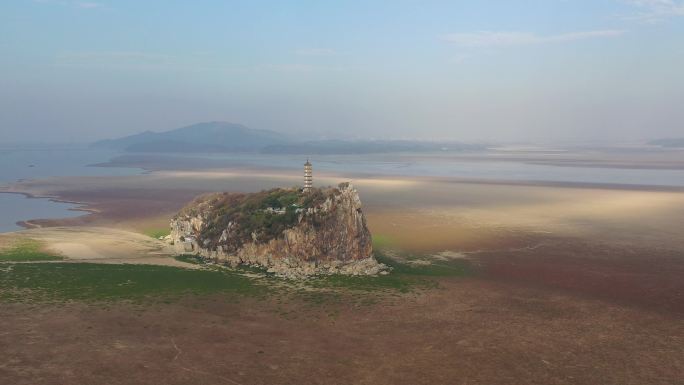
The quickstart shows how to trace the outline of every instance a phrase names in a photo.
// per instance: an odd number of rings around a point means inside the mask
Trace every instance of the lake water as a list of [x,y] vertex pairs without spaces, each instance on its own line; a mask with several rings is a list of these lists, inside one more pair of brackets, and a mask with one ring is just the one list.
[[106,162],[117,154],[113,152],[80,148],[37,147],[27,148],[0,148],[0,184],[16,181],[22,179],[40,179],[49,177],[70,176],[85,176],[130,175],[139,173],[139,169],[123,168],[111,168],[93,167],[89,165]]
[[[659,186],[668,187],[684,187],[684,170],[602,168],[598,167],[564,167],[509,161],[461,159],[447,156],[433,156],[390,154],[372,155],[322,155],[311,157],[315,172],[328,172],[345,175],[428,176],[464,179],[588,183]],[[113,152],[80,148],[0,148],[0,185],[22,180],[64,176],[108,176],[131,175],[142,172],[139,168],[112,167],[92,167],[88,165],[106,162],[121,155]],[[240,154],[193,155],[124,155],[122,164],[134,164],[163,165],[167,167],[183,169],[197,169],[239,167],[283,168],[289,170],[300,170],[305,159],[301,156],[283,155]],[[46,199],[31,199],[15,194],[0,194],[0,233],[20,229],[16,222],[29,219],[45,219],[71,217],[84,214],[73,210],[76,205],[53,202]]]
[[83,212],[70,210],[76,207],[75,205],[51,201],[47,199],[31,199],[19,194],[6,194],[0,194],[0,213],[3,213],[0,217],[0,233],[19,230],[22,228],[15,223],[22,220],[41,218],[65,218],[78,216],[84,214]]
[[[90,167],[89,165],[109,161],[115,154],[111,152],[74,147],[69,148],[47,147],[6,147],[0,149],[0,186],[20,180],[36,179],[65,176],[105,176],[130,175],[140,173],[140,169],[128,168],[114,168]],[[48,219],[74,217],[85,214],[80,211],[72,211],[77,205],[55,202],[45,199],[32,199],[20,194],[9,194],[1,193],[0,198],[0,233],[22,229],[15,222],[31,219]]]

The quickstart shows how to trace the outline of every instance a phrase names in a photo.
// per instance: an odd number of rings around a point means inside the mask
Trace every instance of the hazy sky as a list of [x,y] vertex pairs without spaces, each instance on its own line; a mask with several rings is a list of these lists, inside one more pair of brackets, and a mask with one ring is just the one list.
[[148,130],[164,130],[203,121],[224,120],[254,127],[315,136],[519,141],[616,139],[623,140],[684,135],[684,0],[626,0],[432,1],[426,0],[300,1],[44,0],[1,0],[0,13],[0,141],[33,140],[87,141]]

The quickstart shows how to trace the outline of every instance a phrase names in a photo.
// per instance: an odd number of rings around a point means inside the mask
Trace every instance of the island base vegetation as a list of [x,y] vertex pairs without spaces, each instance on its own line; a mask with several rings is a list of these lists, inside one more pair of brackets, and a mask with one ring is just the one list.
[[[448,261],[434,266],[397,262],[382,256],[378,258],[395,267],[392,275],[379,277],[332,276],[303,281],[286,281],[253,269],[227,269],[185,256],[178,259],[199,264],[200,270],[160,266],[69,263],[59,262],[0,264],[0,321],[4,327],[0,337],[5,362],[0,367],[0,378],[17,385],[117,383],[136,384],[162,383],[175,385],[199,383],[258,384],[326,384],[333,383],[410,384],[450,383],[467,377],[470,383],[494,384],[607,384],[675,382],[682,370],[681,323],[679,319],[547,290],[480,279],[478,270],[466,261]],[[443,361],[445,357],[457,357],[458,364]]]
[[41,261],[51,261],[62,260],[63,257],[54,253],[46,251],[43,244],[39,241],[27,238],[19,238],[2,248],[0,251],[0,262],[18,262]]
[[170,266],[60,262],[42,263],[16,263],[8,262],[0,264],[0,301],[26,303],[65,303],[74,301],[92,303],[130,301],[138,303],[175,300],[186,296],[202,296],[212,294],[233,296],[297,296],[303,293],[302,299],[314,298],[319,301],[325,298],[341,298],[348,294],[350,299],[361,294],[365,301],[381,301],[384,295],[405,293],[438,287],[435,277],[450,276],[468,276],[474,273],[468,263],[457,261],[448,265],[411,267],[381,255],[377,257],[392,267],[394,273],[375,277],[363,276],[321,276],[302,281],[282,279],[262,268],[245,266],[235,268],[209,262],[205,259],[192,255],[182,255],[175,258],[179,261],[200,266],[200,269],[188,269]]

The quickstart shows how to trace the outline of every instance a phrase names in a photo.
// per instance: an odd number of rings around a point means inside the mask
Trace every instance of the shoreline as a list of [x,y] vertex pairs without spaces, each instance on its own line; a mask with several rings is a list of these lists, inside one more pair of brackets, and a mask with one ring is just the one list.
[[[527,187],[606,191],[669,193],[684,193],[684,187],[649,185],[581,182],[495,180],[472,178],[423,176],[400,176],[372,173],[341,174],[336,172],[320,172],[318,180],[330,181],[353,180],[356,185],[373,187],[436,183],[454,186]],[[28,218],[15,222],[16,225],[26,229],[70,225],[75,221],[80,221],[84,225],[107,222],[108,217],[106,213],[100,218],[93,218],[93,214],[101,214],[105,211],[117,208],[110,202],[98,200],[99,190],[78,194],[87,196],[91,193],[92,199],[69,199],[68,194],[78,190],[64,190],[60,184],[55,182],[55,178],[42,179],[18,182],[0,187],[0,194],[19,194],[30,199],[46,199],[51,202],[75,205],[65,210],[83,212],[83,215],[48,219],[40,218]],[[294,173],[276,173],[274,169],[263,167],[193,170],[156,170],[140,167],[144,172],[138,175],[117,177],[113,179],[123,179],[154,177],[170,180],[201,180],[197,185],[210,184],[209,182],[230,179],[244,179],[266,181],[291,180],[299,181],[299,175]],[[74,181],[65,185],[71,185],[81,180],[85,183],[102,178],[86,176],[69,177]],[[205,192],[222,191],[208,186],[197,190],[198,195]],[[187,193],[187,200],[177,201],[176,206],[181,206],[190,201],[195,194]],[[169,192],[170,188],[159,187],[152,190],[154,193],[163,194]],[[41,184],[53,183],[47,187],[40,188]],[[119,212],[121,219],[130,216]],[[119,207],[119,211],[126,211]]]
[[[560,181],[538,180],[531,179],[525,180],[473,178],[440,176],[396,175],[370,172],[364,173],[359,172],[343,174],[338,172],[322,171],[316,171],[318,178],[350,180],[364,180],[374,179],[387,181],[408,182],[437,182],[463,184],[509,186],[553,187],[564,188],[599,189],[635,191],[672,192],[684,192],[684,186],[648,184],[613,183],[586,182],[582,181]],[[249,177],[272,178],[289,178],[299,180],[301,176],[297,173],[273,173],[279,170],[291,170],[291,168],[276,169],[267,167],[214,168],[181,170],[177,169],[147,168],[141,166],[146,175],[175,176],[216,178],[221,177]],[[628,169],[641,170],[636,168]]]
[[[619,169],[650,170],[684,170],[684,163],[678,159],[677,155],[684,155],[684,148],[670,149],[659,148],[655,151],[651,150],[633,151],[624,151],[609,148],[605,149],[581,148],[562,150],[556,154],[561,156],[552,157],[534,156],[534,154],[526,151],[516,152],[502,151],[494,149],[474,152],[401,152],[371,153],[313,154],[314,157],[337,157],[341,158],[364,157],[372,158],[377,157],[393,157],[399,160],[446,160],[477,163],[496,162],[508,162],[524,164],[563,167]],[[224,152],[203,154],[199,153],[132,153],[122,152],[108,161],[90,165],[98,167],[130,167],[147,169],[153,171],[165,170],[163,168],[142,166],[134,158],[139,157],[156,157],[156,162],[161,158],[169,160],[176,160],[180,158],[199,160],[204,160],[204,167],[209,168],[210,159],[205,156],[232,156],[295,157],[299,155],[294,153],[266,153],[254,152],[238,153]],[[643,163],[628,159],[635,155],[641,156]],[[673,156],[676,160],[668,159]],[[606,157],[601,159],[600,154]],[[259,168],[258,164],[252,167]],[[248,168],[252,166],[243,164]],[[155,162],[154,158],[151,163]]]
[[[92,208],[88,208],[88,202],[79,202],[61,198],[55,195],[37,195],[27,191],[6,191],[0,188],[0,194],[12,194],[21,195],[28,199],[43,199],[51,202],[68,204],[76,206],[65,209],[68,211],[75,211],[84,212],[84,214],[76,217],[85,216],[98,212],[98,210]],[[31,218],[15,222],[16,225],[26,229],[43,228],[44,226],[39,223],[33,223],[39,221],[43,221],[62,220],[69,219],[69,217],[62,217],[51,219],[39,218]]]
[[[568,188],[633,191],[670,192],[684,192],[684,186],[641,184],[607,183],[560,181],[489,179],[435,176],[414,176],[373,173],[356,173],[344,174],[332,172],[319,171],[317,174],[318,178],[346,180],[350,180],[360,184],[365,180],[375,180],[391,182],[435,182],[455,184],[488,185],[500,186],[543,187]],[[149,174],[179,176],[217,178],[221,176],[230,177],[290,178],[299,181],[301,175],[292,173],[287,174],[261,173],[254,173],[254,171],[273,171],[273,169],[265,168],[227,168],[225,169],[186,170],[148,170]]]

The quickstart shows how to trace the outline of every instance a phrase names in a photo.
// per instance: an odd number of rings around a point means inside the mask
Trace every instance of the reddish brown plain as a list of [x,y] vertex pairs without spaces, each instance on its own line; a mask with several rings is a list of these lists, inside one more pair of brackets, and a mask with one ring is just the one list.
[[[360,306],[352,302],[313,305],[295,298],[282,302],[246,298],[238,302],[217,295],[143,307],[116,302],[101,306],[73,303],[64,305],[2,304],[0,342],[0,383],[18,384],[426,384],[684,384],[684,193],[676,191],[635,190],[588,186],[538,186],[518,184],[360,178],[354,181],[360,192],[372,233],[383,240],[382,248],[397,257],[429,261],[465,258],[478,271],[471,277],[435,277],[436,287],[396,296],[380,295],[375,303]],[[140,230],[166,224],[168,217],[195,194],[219,190],[244,190],[296,183],[296,176],[249,176],[219,171],[210,173],[163,173],[121,178],[115,182],[88,177],[70,181],[34,181],[13,187],[18,190],[86,202],[97,212],[87,217],[58,222],[36,221],[37,225],[97,225]],[[324,182],[334,183],[342,179],[330,175]]]

